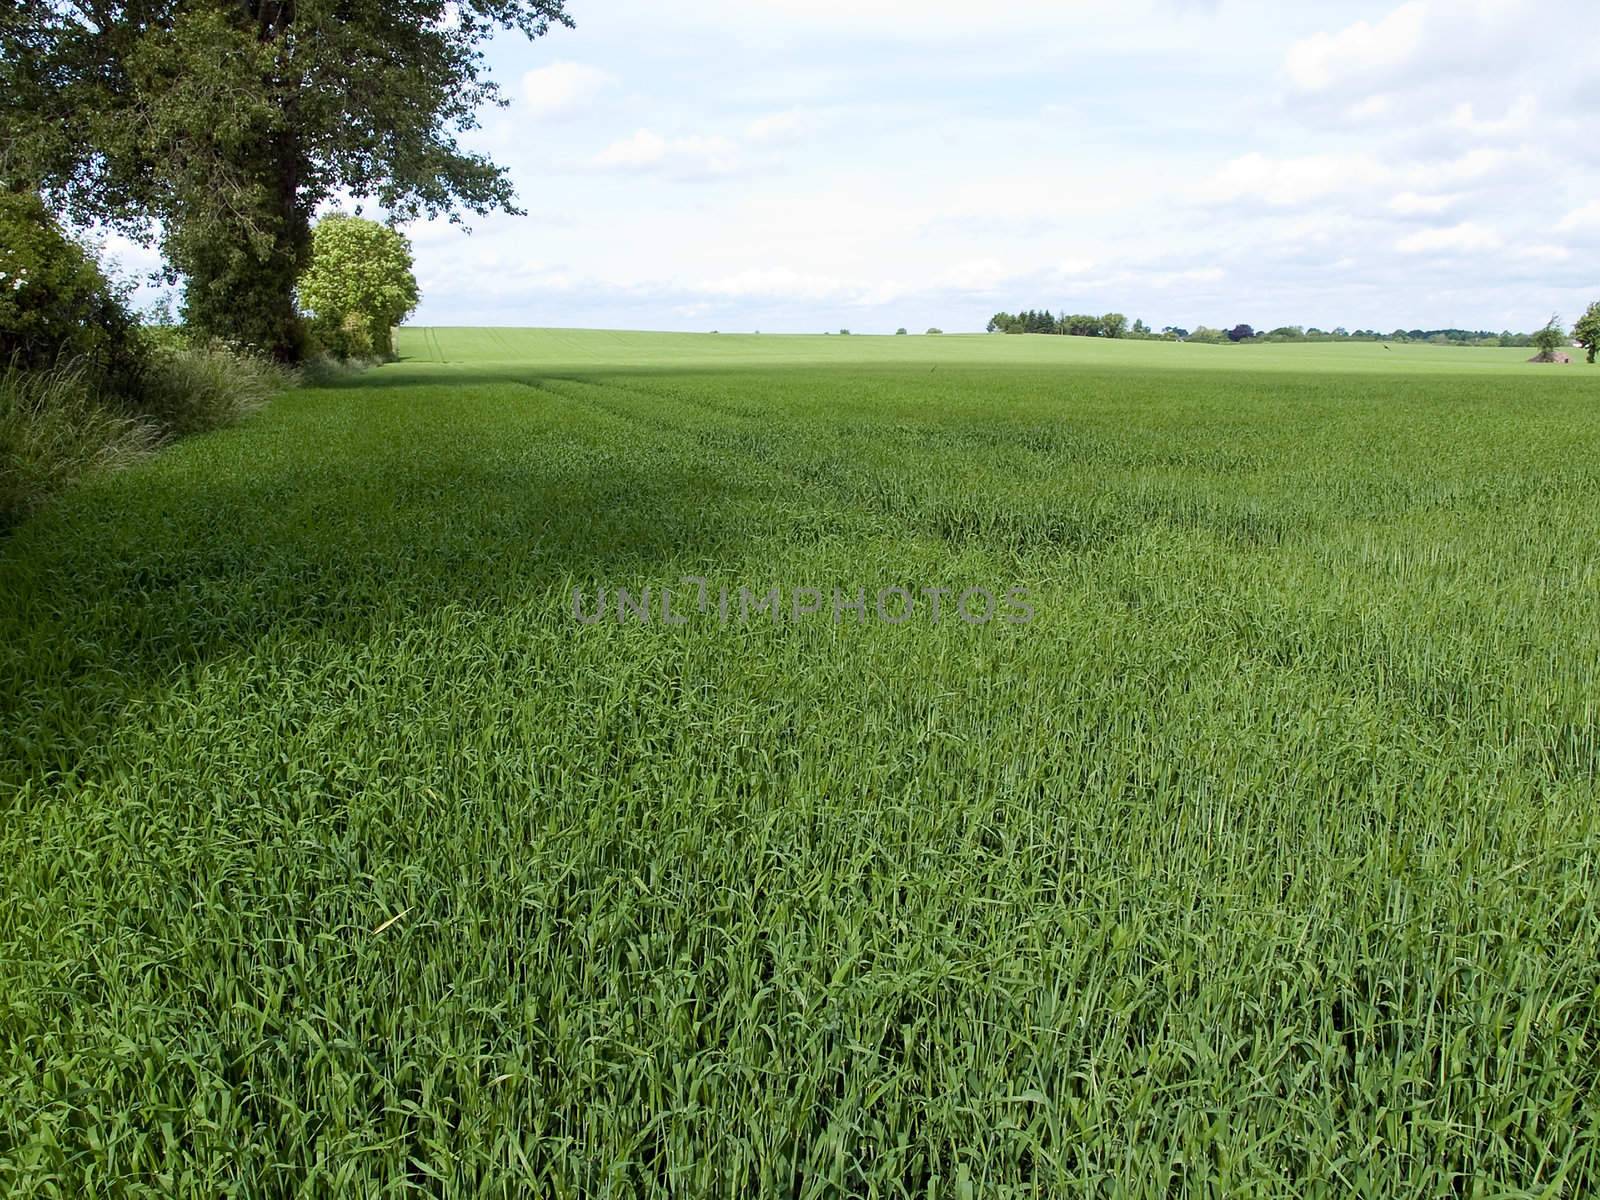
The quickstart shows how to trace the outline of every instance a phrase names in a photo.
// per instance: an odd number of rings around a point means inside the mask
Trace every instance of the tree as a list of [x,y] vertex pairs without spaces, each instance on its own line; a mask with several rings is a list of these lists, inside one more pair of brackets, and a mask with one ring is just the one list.
[[1573,338],[1586,349],[1588,364],[1594,364],[1600,347],[1600,301],[1591,304],[1583,316],[1574,327]]
[[1151,332],[1150,328],[1142,319],[1136,318],[1133,323],[1131,331],[1132,335],[1136,337],[1147,337]]
[[1562,327],[1559,315],[1553,314],[1547,324],[1533,335],[1532,343],[1539,351],[1539,358],[1546,361],[1553,360],[1554,352],[1566,341],[1567,336]]
[[943,335],[943,330],[937,327],[931,327],[926,330],[926,335]]
[[896,335],[908,335],[908,330],[904,327],[899,327],[896,331]]
[[1126,316],[1120,313],[1107,313],[1099,319],[1100,335],[1109,338],[1122,338],[1127,331],[1128,323]]
[[505,170],[459,146],[455,134],[474,127],[479,106],[500,101],[479,46],[499,28],[538,38],[554,23],[571,25],[560,0],[31,0],[0,6],[0,191],[33,187],[77,223],[98,221],[149,243],[157,232],[170,269],[185,278],[185,317],[195,327],[293,359],[303,351],[293,289],[311,254],[311,215],[337,193],[377,201],[396,220],[516,208]]
[[1227,332],[1227,336],[1230,341],[1237,342],[1254,338],[1255,334],[1253,328],[1247,324],[1240,324]]
[[[419,299],[409,242],[395,230],[377,222],[335,212],[321,219],[314,228],[311,263],[299,284],[300,304],[313,315],[315,332],[326,347],[342,357],[364,357],[372,353],[385,358],[393,355],[392,329],[413,312]],[[366,348],[346,336],[352,329],[361,331]]]
[[37,196],[28,193],[0,194],[0,374],[10,369],[42,370],[75,362],[93,385],[127,401],[139,390],[147,364],[147,349],[139,335],[138,321],[128,308],[123,291],[106,277],[93,255],[61,229]]

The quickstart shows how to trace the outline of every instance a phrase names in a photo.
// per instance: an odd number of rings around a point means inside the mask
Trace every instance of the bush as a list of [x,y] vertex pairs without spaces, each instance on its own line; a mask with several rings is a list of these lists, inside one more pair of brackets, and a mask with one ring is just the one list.
[[320,220],[313,231],[312,262],[299,282],[300,303],[313,314],[312,335],[323,351],[341,359],[393,358],[392,330],[414,310],[419,299],[409,242],[397,231],[376,222],[335,212]]
[[926,330],[926,335],[943,335],[943,330],[936,327],[931,327]]
[[97,470],[125,465],[146,455],[160,443],[161,433],[153,422],[113,411],[100,401],[88,363],[76,362],[46,370],[28,371],[13,367],[0,374],[0,530],[9,529],[31,510],[78,479]]
[[230,425],[264,405],[273,395],[294,385],[297,377],[290,369],[261,357],[239,353],[217,341],[205,346],[163,351],[154,358],[142,400],[141,411],[174,437],[198,433]]
[[65,234],[36,194],[0,192],[0,368],[38,371],[68,366],[81,387],[132,396],[139,390],[148,359],[137,321],[128,308],[121,291],[102,273],[93,255]]

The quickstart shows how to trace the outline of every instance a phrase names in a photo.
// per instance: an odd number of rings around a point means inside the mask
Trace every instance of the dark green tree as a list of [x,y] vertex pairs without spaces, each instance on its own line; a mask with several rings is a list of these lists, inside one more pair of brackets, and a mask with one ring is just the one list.
[[185,317],[195,328],[293,360],[301,353],[303,336],[294,302],[295,281],[309,260],[311,221],[319,206],[339,193],[375,201],[397,220],[516,208],[505,170],[458,145],[456,134],[473,127],[481,105],[501,102],[480,46],[497,29],[541,37],[553,23],[571,25],[562,0],[0,0],[0,189],[36,189],[76,223],[98,221],[146,241],[159,237],[168,265],[185,280]]
[[1585,313],[1576,324],[1573,331],[1573,337],[1586,350],[1588,364],[1594,364],[1600,349],[1600,300],[1589,306]]

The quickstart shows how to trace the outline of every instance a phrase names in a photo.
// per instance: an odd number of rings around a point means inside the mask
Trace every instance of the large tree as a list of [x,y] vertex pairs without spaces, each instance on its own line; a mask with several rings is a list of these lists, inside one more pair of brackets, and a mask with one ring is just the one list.
[[159,239],[170,267],[185,278],[185,315],[195,327],[294,359],[302,346],[293,288],[310,255],[312,219],[320,204],[339,194],[374,200],[397,219],[516,208],[505,170],[460,146],[456,135],[475,126],[478,109],[500,99],[479,47],[498,28],[541,37],[553,23],[570,25],[563,0],[0,0],[0,187],[37,190],[76,221],[98,221],[135,236]]

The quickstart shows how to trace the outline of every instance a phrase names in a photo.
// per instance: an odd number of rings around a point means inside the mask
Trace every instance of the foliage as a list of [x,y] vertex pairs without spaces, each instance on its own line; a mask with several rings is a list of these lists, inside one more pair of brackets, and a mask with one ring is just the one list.
[[0,11],[0,190],[37,186],[76,219],[99,219],[135,236],[150,237],[159,228],[167,261],[186,278],[184,317],[198,332],[293,360],[303,353],[305,339],[294,308],[294,287],[310,256],[310,216],[336,195],[375,199],[395,218],[514,207],[511,187],[502,169],[456,142],[499,93],[487,76],[481,45],[496,29],[514,28],[533,38],[568,20],[562,0],[294,0],[97,0],[93,4],[15,3]]
[[937,327],[931,327],[926,330],[926,335],[942,335],[944,331]]
[[[1359,371],[1295,372],[1296,346],[1232,354],[1059,338],[698,338],[402,330],[408,362],[280,400],[254,421],[68,498],[18,530],[0,561],[0,1193],[21,1196],[916,1196],[1585,1197],[1600,1191],[1591,1109],[1600,1018],[1599,591],[1567,586],[1593,563],[1600,414],[1590,376],[1422,347],[1341,349]],[[806,621],[718,628],[718,587],[1024,585],[1039,611],[1028,627]],[[697,625],[576,625],[571,591],[669,586]],[[684,574],[710,578],[707,614]]]
[[895,332],[897,336],[904,336],[908,334],[908,330],[904,327],[898,327]]
[[126,305],[123,293],[104,276],[93,254],[65,234],[34,194],[0,192],[0,368],[42,370],[72,363],[75,386],[129,393],[137,391],[146,364],[136,321]]
[[419,298],[409,241],[395,229],[367,219],[336,213],[323,217],[314,228],[312,261],[299,283],[300,303],[313,317],[313,333],[328,351],[341,358],[393,357],[392,330],[415,310]]
[[1533,334],[1533,344],[1539,351],[1540,357],[1547,360],[1553,358],[1555,351],[1567,343],[1567,335],[1562,325],[1559,315],[1553,314],[1545,326]]
[[1600,348],[1600,301],[1591,304],[1575,326],[1573,332],[1573,339],[1586,349],[1588,363],[1594,364]]
[[1261,334],[1245,324],[1226,331],[1201,326],[1193,332],[1170,324],[1156,334],[1140,319],[1125,333],[1126,319],[1116,312],[1099,317],[1085,314],[1062,314],[1058,319],[1047,310],[1015,314],[998,312],[988,321],[988,332],[1065,334],[1094,337],[1160,337],[1164,339],[1213,343],[1246,341],[1292,342],[1383,341],[1460,345],[1520,347],[1532,345],[1535,335],[1463,329],[1397,330],[1387,335],[1371,329],[1349,330],[1341,326],[1331,331],[1295,326],[1282,326]]
[[6,531],[34,509],[84,476],[135,461],[149,452],[161,438],[157,427],[148,420],[128,416],[101,399],[96,371],[82,360],[41,369],[8,368],[0,371],[0,534]]

